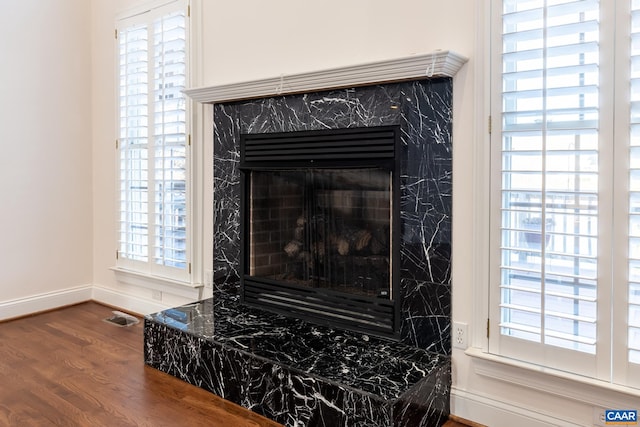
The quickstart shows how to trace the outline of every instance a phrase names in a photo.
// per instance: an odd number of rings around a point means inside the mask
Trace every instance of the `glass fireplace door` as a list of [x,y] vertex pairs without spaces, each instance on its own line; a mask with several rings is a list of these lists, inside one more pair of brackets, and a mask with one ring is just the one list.
[[248,274],[257,279],[264,279],[301,287],[326,289],[362,296],[391,299],[391,253],[391,172],[380,168],[336,169],[307,168],[287,170],[254,170],[250,172],[248,223]]

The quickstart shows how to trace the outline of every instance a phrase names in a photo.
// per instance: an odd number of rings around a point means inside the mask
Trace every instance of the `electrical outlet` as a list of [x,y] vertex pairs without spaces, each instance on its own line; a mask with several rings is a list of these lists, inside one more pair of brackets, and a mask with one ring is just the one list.
[[468,324],[461,322],[453,322],[452,339],[452,344],[454,348],[466,349],[468,346]]
[[155,300],[162,300],[162,292],[158,290],[153,290],[152,293],[152,298]]

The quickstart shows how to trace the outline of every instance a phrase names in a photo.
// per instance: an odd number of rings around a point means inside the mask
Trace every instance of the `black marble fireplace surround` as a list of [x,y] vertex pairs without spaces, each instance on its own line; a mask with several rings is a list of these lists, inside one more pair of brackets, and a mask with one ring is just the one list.
[[[450,366],[450,332],[451,176],[452,172],[451,125],[452,79],[445,77],[225,103],[214,104],[214,272],[215,278],[213,298],[148,316],[145,320],[145,363],[201,387],[288,426],[435,426],[443,424],[449,412]],[[397,125],[400,130],[400,296],[400,325],[398,339],[391,340],[312,323],[240,304],[239,295],[241,249],[239,207],[240,196],[239,141],[241,134],[372,127]]]

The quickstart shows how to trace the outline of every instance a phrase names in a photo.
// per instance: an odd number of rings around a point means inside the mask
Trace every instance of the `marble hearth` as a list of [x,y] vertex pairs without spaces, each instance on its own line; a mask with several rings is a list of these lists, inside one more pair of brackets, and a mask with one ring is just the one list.
[[[209,89],[189,93],[197,100],[214,103],[214,298],[148,316],[145,320],[145,363],[289,426],[437,426],[443,423],[449,412],[450,365],[450,329],[451,179],[452,175],[451,132],[452,74],[427,71],[428,75],[397,75],[397,82],[369,85],[351,79],[357,86],[282,95],[283,81],[276,93],[247,100],[211,96]],[[396,341],[328,327],[242,305],[239,301],[240,262],[241,258],[239,204],[240,197],[239,134],[370,127],[375,126],[398,126],[400,130],[400,302],[400,328]]]
[[340,426],[363,427],[400,426],[413,427],[442,425],[449,412],[450,362],[449,357],[400,343],[351,332],[332,329],[241,305],[233,298],[217,297],[192,304],[148,316],[145,320],[145,362],[149,365],[265,416],[287,426]]

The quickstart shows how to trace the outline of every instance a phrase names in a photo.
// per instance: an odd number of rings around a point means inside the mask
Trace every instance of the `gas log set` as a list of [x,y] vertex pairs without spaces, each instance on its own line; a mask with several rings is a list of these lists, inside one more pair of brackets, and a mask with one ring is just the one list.
[[[314,218],[310,225],[305,216],[299,216],[296,222],[296,227],[293,232],[294,238],[284,246],[284,251],[297,267],[279,276],[280,280],[293,281],[301,285],[314,286],[314,277],[321,273],[325,282],[337,284],[344,291],[382,297],[388,297],[389,269],[389,253],[388,230],[379,227],[372,230],[345,226],[340,233],[331,232],[325,233],[326,227],[323,223],[324,218]],[[319,240],[314,241],[311,236],[316,235]],[[347,279],[350,275],[353,279],[350,284]],[[314,233],[309,229],[320,230]],[[382,283],[383,289],[378,291]]]

